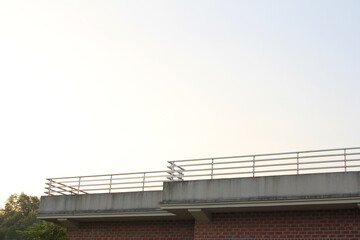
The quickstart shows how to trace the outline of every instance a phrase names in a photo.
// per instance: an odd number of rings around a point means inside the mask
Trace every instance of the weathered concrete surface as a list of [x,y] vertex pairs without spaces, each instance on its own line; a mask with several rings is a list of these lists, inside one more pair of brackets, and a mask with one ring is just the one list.
[[279,176],[272,176],[249,178],[235,178],[229,179],[207,180],[176,182],[164,182],[163,199],[162,204],[180,203],[213,202],[246,201],[292,199],[310,199],[319,198],[360,196],[360,172],[348,172],[346,173],[333,173]]
[[65,196],[45,196],[41,197],[39,215],[50,214],[65,214],[88,213],[124,212],[133,211],[149,211],[160,210],[159,203],[161,201],[162,191],[152,191],[150,192],[138,192],[122,193],[100,194],[93,194]]

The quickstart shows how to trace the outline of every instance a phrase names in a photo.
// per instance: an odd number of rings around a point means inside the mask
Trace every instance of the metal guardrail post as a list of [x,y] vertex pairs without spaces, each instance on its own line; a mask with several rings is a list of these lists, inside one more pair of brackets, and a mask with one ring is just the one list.
[[113,175],[110,175],[110,180],[109,189],[109,193],[111,193],[112,185],[112,179]]
[[179,174],[178,180],[183,181],[184,179],[184,175],[183,170],[182,168]]
[[170,165],[168,168],[170,169],[170,172],[166,172],[171,176],[166,177],[171,181],[174,181],[174,176],[175,166],[174,162],[170,162],[169,161]]
[[78,185],[78,190],[77,188],[78,191],[78,195],[80,192],[81,178],[80,176],[79,178]]
[[184,179],[184,173],[185,169],[182,167],[175,165],[178,169],[178,174],[179,172],[178,176],[178,180],[183,181]]
[[345,172],[347,172],[347,164],[346,153],[346,149],[344,149],[344,164]]
[[299,152],[297,152],[297,175],[299,175]]
[[146,172],[144,172],[143,175],[143,182],[142,191],[144,191],[145,185],[145,178]]
[[253,177],[255,177],[255,155],[253,155]]
[[214,159],[211,159],[211,179],[213,179],[213,175],[214,165],[213,167],[214,163]]
[[48,196],[51,196],[52,180],[53,179],[49,179],[50,182],[49,187]]

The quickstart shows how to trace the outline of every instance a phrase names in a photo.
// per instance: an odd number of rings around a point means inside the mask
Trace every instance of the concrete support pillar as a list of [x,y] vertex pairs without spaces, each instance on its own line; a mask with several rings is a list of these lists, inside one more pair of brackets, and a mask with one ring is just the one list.
[[63,227],[67,229],[70,229],[75,230],[79,228],[79,224],[76,222],[75,221],[64,218],[60,218],[62,219],[57,219],[57,220],[61,225]]
[[195,208],[197,209],[188,209],[189,213],[197,220],[195,221],[202,222],[210,222],[211,220],[211,213],[208,212],[202,209],[201,209]]

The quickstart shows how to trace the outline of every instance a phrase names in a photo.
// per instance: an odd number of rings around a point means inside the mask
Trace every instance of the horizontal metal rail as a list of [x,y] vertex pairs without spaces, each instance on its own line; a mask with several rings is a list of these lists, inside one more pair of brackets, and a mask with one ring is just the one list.
[[[264,154],[225,157],[207,158],[185,160],[169,161],[169,169],[182,169],[182,180],[208,179],[229,178],[233,178],[234,175],[250,177],[290,174],[303,174],[310,173],[360,171],[360,147],[344,148],[306,151]],[[175,174],[174,170],[169,174]]]
[[306,151],[263,154],[224,157],[206,158],[185,160],[169,161],[168,170],[162,171],[143,172],[112,174],[94,175],[69,177],[53,178],[46,179],[46,195],[71,195],[101,193],[110,193],[136,191],[161,190],[163,182],[170,181],[198,180],[209,179],[215,179],[241,177],[251,177],[302,174],[313,173],[337,172],[360,171],[360,147],[344,148]]
[[[168,181],[169,174],[168,171],[155,171],[151,172],[145,172],[127,173],[103,175],[94,175],[70,177],[52,178],[47,179],[46,185],[47,185],[45,193],[48,195],[74,195],[83,194],[106,193],[111,193],[127,191],[143,191],[157,189],[161,190],[163,182]],[[173,175],[174,180],[182,176],[178,173]]]
[[350,150],[360,150],[360,147],[354,147],[352,148],[340,148],[334,149],[316,150],[307,151],[291,152],[274,153],[266,154],[247,155],[232,156],[224,157],[202,158],[196,159],[178,160],[172,161],[168,161],[169,163],[174,162],[174,163],[177,162],[177,163],[181,162],[185,162],[207,160],[212,159],[217,160],[233,158],[238,158],[251,157],[255,156],[256,157],[264,156],[283,155],[301,153],[303,154],[308,153],[321,152],[334,151],[345,150],[343,149]]

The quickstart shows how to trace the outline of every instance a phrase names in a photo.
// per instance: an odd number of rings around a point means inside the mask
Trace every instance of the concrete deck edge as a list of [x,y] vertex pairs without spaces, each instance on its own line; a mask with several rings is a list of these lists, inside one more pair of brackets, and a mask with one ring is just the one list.
[[214,202],[178,203],[160,204],[161,209],[167,210],[180,209],[186,209],[199,208],[203,209],[210,208],[235,208],[258,207],[267,207],[288,206],[311,205],[325,205],[330,204],[334,205],[334,204],[338,205],[345,204],[356,204],[360,203],[360,198],[358,195],[357,197],[343,198],[337,198],[305,199],[298,199],[276,200],[254,201],[234,201]]
[[109,214],[103,213],[90,213],[86,214],[82,213],[76,214],[38,214],[37,217],[39,219],[45,220],[63,218],[74,219],[80,219],[101,218],[115,218],[136,217],[171,217],[176,215],[174,214],[164,210],[160,210],[158,211],[153,211],[135,212],[127,213],[121,212],[107,213]]

